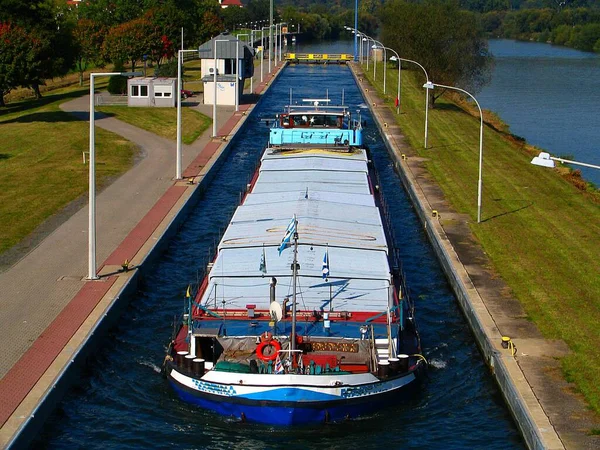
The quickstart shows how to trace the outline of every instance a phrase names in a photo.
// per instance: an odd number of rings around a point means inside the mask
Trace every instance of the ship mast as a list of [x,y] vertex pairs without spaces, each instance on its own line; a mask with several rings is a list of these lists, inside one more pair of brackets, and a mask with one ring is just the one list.
[[293,354],[296,349],[296,306],[297,284],[297,275],[298,265],[297,261],[298,245],[298,234],[297,230],[298,222],[296,218],[295,221],[294,233],[293,237],[294,241],[294,256],[292,268],[293,274],[293,288],[292,311],[292,319],[291,342],[290,348]]

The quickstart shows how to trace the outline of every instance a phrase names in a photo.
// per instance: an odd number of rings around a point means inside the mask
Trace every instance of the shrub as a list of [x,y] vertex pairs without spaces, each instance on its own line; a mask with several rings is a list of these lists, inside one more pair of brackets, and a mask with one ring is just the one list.
[[[116,75],[118,76],[110,76],[108,84],[107,89],[110,94],[117,95],[122,95],[127,93],[127,78],[122,76]],[[124,66],[122,62],[116,62],[114,66],[114,71],[119,72],[124,71]]]

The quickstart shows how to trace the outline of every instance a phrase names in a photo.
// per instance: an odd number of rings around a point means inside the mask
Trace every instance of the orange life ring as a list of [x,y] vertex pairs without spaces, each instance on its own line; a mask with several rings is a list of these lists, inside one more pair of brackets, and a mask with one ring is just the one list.
[[[259,359],[263,361],[272,361],[276,359],[279,351],[281,350],[281,344],[276,340],[273,339],[269,341],[264,341],[259,344],[256,349],[256,354]],[[264,352],[265,348],[269,346],[273,347],[273,353],[269,355],[265,355]]]

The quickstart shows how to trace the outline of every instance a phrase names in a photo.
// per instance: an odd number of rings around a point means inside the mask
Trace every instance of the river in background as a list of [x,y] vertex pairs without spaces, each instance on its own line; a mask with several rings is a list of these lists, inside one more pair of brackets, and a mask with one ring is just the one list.
[[[554,156],[562,156],[582,162],[600,165],[600,55],[539,43],[503,40],[489,40],[489,47],[495,57],[496,62],[491,83],[476,95],[482,108],[494,111],[509,125],[512,133],[525,138],[531,144],[547,150]],[[581,168],[584,177],[600,187],[600,170]]]
[[[525,138],[528,142],[549,152],[554,156],[560,156],[591,164],[600,165],[600,55],[547,44],[500,39],[489,40],[489,47],[495,57],[495,65],[490,83],[475,95],[483,108],[493,111],[509,126],[512,133]],[[293,52],[354,53],[353,41],[341,41],[331,42],[323,41],[305,43],[299,42]],[[582,170],[583,177],[600,187],[600,170],[575,167]]]

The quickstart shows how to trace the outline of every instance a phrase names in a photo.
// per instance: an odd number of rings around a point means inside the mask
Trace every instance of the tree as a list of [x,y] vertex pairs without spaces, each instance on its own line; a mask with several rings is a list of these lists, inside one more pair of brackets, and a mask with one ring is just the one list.
[[221,15],[225,28],[230,31],[241,27],[237,26],[240,24],[244,24],[250,21],[250,15],[246,8],[235,6],[230,6],[221,10]]
[[107,59],[113,62],[124,61],[129,61],[131,64],[131,70],[135,72],[135,66],[137,61],[142,59],[144,55],[149,53],[159,45],[160,45],[162,36],[159,29],[145,18],[139,18],[111,28],[109,31],[103,44],[103,53]]
[[[477,17],[472,13],[460,10],[455,2],[418,4],[420,3],[408,3],[402,0],[392,0],[384,5],[380,14],[382,25],[382,40],[386,45],[395,49],[404,58],[415,60],[422,64],[428,72],[431,81],[442,84],[457,86],[470,90],[476,91],[490,80],[490,71],[493,61]],[[432,106],[443,91],[430,96]]]
[[18,0],[0,0],[0,23],[10,23],[25,30],[28,36],[29,45],[24,64],[20,66],[25,72],[18,77],[23,86],[33,88],[37,99],[41,97],[39,86],[45,83],[45,80],[59,76],[65,75],[72,66],[74,61],[75,49],[71,34],[71,29],[65,18],[64,11],[56,7],[53,0],[41,0],[34,2],[22,2]]
[[22,85],[23,76],[26,72],[25,63],[27,59],[27,55],[31,44],[26,32],[23,28],[7,23],[0,23],[0,106],[5,106],[3,97],[16,87]]
[[83,74],[90,62],[101,59],[101,49],[106,33],[104,27],[89,19],[79,19],[76,24],[73,30],[73,38],[76,45],[75,61],[77,69],[79,73],[79,85],[83,86]]

